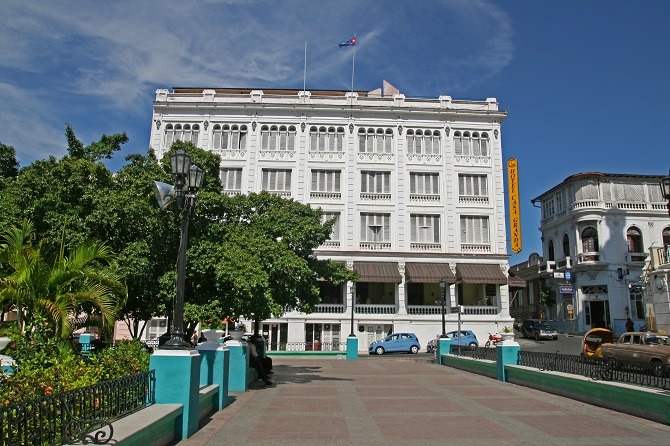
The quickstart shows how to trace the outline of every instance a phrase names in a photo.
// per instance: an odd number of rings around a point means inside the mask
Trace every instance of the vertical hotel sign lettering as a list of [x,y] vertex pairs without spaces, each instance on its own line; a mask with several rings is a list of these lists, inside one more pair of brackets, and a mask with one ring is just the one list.
[[518,253],[522,250],[519,201],[518,177],[517,162],[515,158],[510,158],[507,163],[508,169],[508,182],[509,204],[510,216],[511,238],[511,245],[513,253]]

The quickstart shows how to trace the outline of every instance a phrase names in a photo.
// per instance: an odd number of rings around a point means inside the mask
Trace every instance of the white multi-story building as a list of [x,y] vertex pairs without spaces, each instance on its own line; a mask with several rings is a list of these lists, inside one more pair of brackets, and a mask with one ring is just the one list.
[[[330,239],[316,251],[318,257],[343,262],[362,276],[355,289],[354,328],[361,350],[366,350],[369,343],[391,332],[416,332],[423,345],[441,331],[441,279],[446,280],[446,313],[454,306],[463,305],[462,327],[473,329],[481,338],[497,329],[496,323],[509,325],[506,235],[504,203],[501,125],[506,116],[494,97],[481,101],[455,100],[446,95],[435,99],[410,99],[399,93],[387,98],[378,92],[176,88],[171,91],[158,90],[154,101],[150,145],[160,160],[177,138],[220,155],[222,193],[240,194],[264,190],[323,209],[325,219],[338,217]],[[338,348],[349,334],[352,304],[352,283],[339,287],[324,282],[321,286],[322,302],[312,314],[293,312],[263,322],[262,332],[267,335],[271,349],[286,343],[305,344],[309,348]],[[456,329],[457,314],[446,314],[448,329]]]
[[[520,318],[535,317],[544,309],[539,306],[539,288],[543,285],[554,294],[555,302],[544,316],[566,331],[584,332],[594,327],[608,327],[619,333],[625,330],[624,322],[629,315],[637,328],[649,322],[654,323],[654,306],[643,273],[649,262],[649,252],[670,244],[670,222],[659,186],[662,176],[588,172],[570,176],[561,183],[531,201],[540,205],[542,214],[540,229],[542,235],[543,255],[532,254],[527,263],[513,266],[511,272],[528,281],[528,286],[513,304],[512,314]],[[565,274],[569,271],[572,281],[565,280]],[[572,317],[568,311],[572,305]]]

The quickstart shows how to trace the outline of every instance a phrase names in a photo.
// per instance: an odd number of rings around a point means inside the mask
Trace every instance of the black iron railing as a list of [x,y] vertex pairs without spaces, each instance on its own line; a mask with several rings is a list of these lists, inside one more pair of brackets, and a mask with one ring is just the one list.
[[[460,356],[469,357],[475,359],[494,361],[496,361],[496,348],[489,348],[479,347],[472,349],[465,347],[461,346],[460,352]],[[459,355],[458,345],[451,345],[451,353],[455,355]]]
[[104,444],[112,440],[113,432],[111,422],[155,403],[155,373],[154,370],[107,381],[94,385],[11,405],[0,407],[0,446],[19,446],[60,445],[68,443]]
[[670,367],[660,362],[623,361],[610,358],[591,358],[574,355],[555,354],[520,351],[518,357],[518,364],[523,366],[536,367],[541,370],[553,371],[581,375],[595,380],[614,381],[665,389],[670,389]]

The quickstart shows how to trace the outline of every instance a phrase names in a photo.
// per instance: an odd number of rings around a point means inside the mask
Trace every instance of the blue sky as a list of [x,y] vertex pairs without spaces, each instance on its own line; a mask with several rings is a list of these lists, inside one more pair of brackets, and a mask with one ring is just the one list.
[[307,89],[349,89],[351,85],[351,52],[336,46],[357,33],[355,89],[373,90],[387,79],[408,97],[451,96],[462,100],[495,97],[509,114],[502,127],[503,159],[517,158],[519,165],[523,250],[509,260],[513,264],[524,260],[533,252],[541,252],[538,211],[529,201],[573,174],[586,171],[665,175],[670,167],[668,133],[670,121],[670,33],[666,24],[670,11],[669,1],[532,1],[372,1],[364,0],[316,1],[192,0],[152,2],[139,0],[111,2],[4,0],[0,22],[0,142],[14,146],[22,167],[38,159],[66,154],[65,123],[71,123],[80,139],[89,144],[103,133],[127,132],[130,142],[108,165],[114,170],[123,164],[127,153],[147,153],[152,105],[156,89],[176,86],[284,88],[303,88],[304,41],[308,46]]

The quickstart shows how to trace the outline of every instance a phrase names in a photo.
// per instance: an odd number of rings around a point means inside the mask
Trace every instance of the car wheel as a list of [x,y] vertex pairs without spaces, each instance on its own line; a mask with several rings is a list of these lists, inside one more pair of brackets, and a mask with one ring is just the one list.
[[474,342],[472,342],[469,344],[469,348],[474,350],[475,349],[478,347],[478,344]]
[[413,345],[410,349],[410,353],[415,354],[417,354],[419,351],[419,347],[415,345]]
[[651,363],[651,372],[654,377],[662,377],[664,374],[664,367],[662,362],[657,360],[652,360]]
[[536,332],[535,335],[535,340],[538,341],[540,340],[539,332]]
[[375,349],[375,353],[378,355],[383,355],[384,353],[384,348],[382,347],[378,347]]

